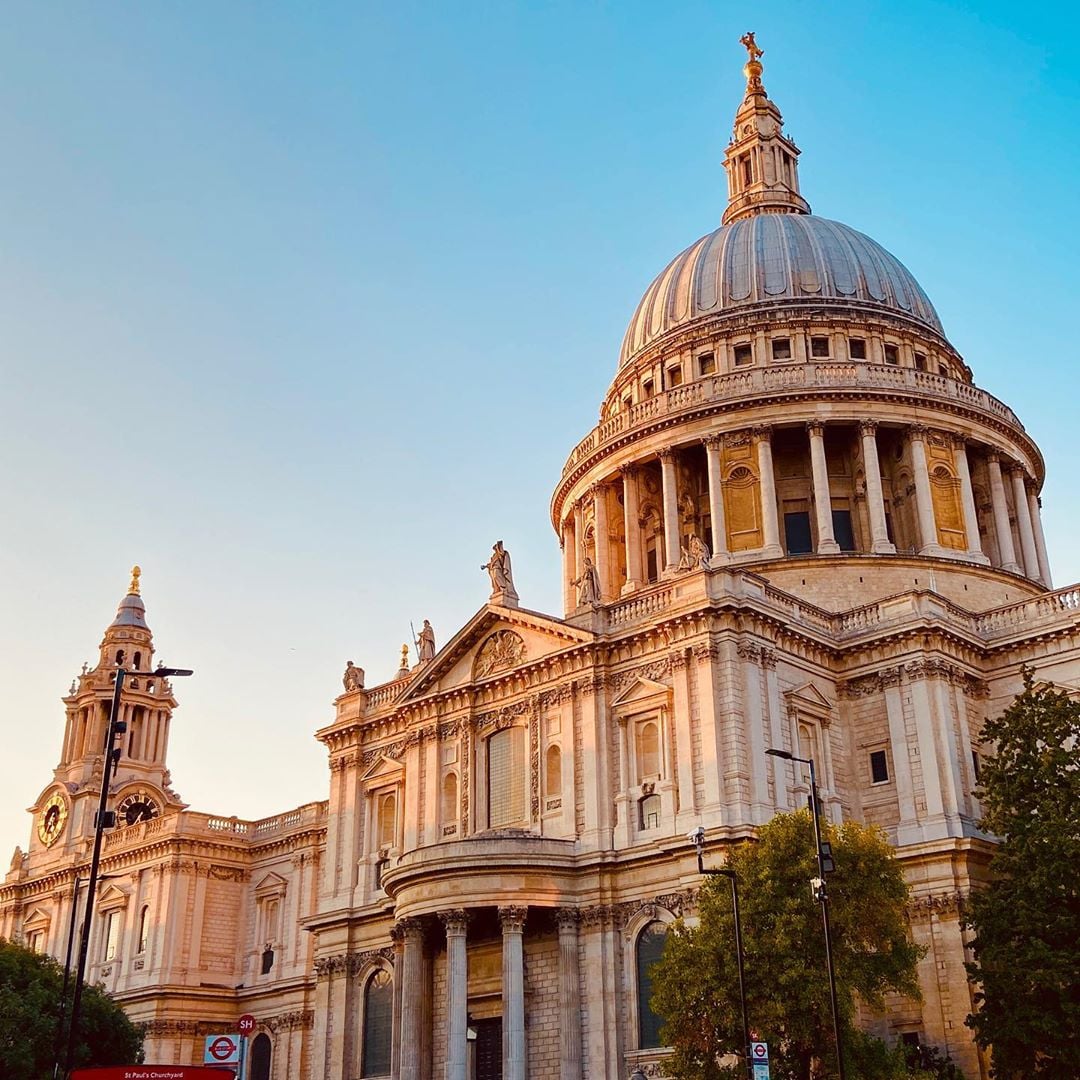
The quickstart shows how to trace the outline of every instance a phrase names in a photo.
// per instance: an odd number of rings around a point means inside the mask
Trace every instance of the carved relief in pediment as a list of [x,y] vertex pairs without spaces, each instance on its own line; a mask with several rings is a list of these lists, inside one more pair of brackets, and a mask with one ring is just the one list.
[[477,653],[473,667],[473,678],[478,679],[487,677],[500,671],[509,669],[522,663],[525,658],[525,643],[521,636],[512,630],[504,629],[496,632],[487,638]]

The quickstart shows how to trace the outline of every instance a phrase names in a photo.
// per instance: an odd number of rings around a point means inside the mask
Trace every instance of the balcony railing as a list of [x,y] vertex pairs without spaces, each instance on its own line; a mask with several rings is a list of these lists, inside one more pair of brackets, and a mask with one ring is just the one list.
[[853,362],[811,362],[800,364],[756,368],[707,377],[676,387],[633,405],[601,422],[570,454],[563,471],[563,477],[595,451],[626,433],[666,418],[698,410],[712,402],[747,401],[777,393],[790,393],[818,388],[834,390],[838,388],[897,391],[924,399],[964,404],[1023,431],[1023,426],[1011,409],[994,396],[974,386],[943,376],[909,368]]

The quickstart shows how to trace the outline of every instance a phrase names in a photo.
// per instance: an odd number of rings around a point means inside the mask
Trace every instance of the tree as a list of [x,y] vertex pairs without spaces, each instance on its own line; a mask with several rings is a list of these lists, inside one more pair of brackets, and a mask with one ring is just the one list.
[[[55,960],[0,938],[0,1075],[7,1080],[46,1080],[52,1076],[63,972]],[[143,1034],[103,990],[87,986],[83,995],[80,1022],[80,1038],[76,1047],[75,1067],[99,1067],[137,1063],[142,1060]]]
[[[739,881],[750,1027],[769,1044],[774,1080],[808,1080],[834,1065],[835,1053],[820,906],[812,896],[810,882],[817,872],[812,820],[808,811],[776,816],[759,830],[757,841],[736,847],[728,861]],[[900,1055],[854,1029],[854,995],[869,1008],[881,1009],[890,991],[918,999],[916,964],[923,951],[911,941],[904,911],[909,889],[883,832],[851,822],[837,828],[822,824],[838,867],[829,879],[833,948],[848,1075],[864,1078],[903,1075]],[[721,1057],[741,1052],[742,1037],[730,887],[727,879],[710,878],[701,889],[698,927],[678,926],[669,934],[663,957],[653,969],[653,1007],[665,1020],[662,1037],[675,1051],[665,1070],[681,1080],[716,1080],[746,1076],[742,1069],[719,1064]]]
[[1002,838],[990,862],[990,884],[970,896],[964,922],[974,933],[974,960],[968,972],[981,989],[976,995],[977,1010],[967,1018],[980,1046],[992,1049],[992,1075],[997,1078],[1038,1077],[1047,1080],[1073,1080],[1080,1075],[1080,891],[1077,871],[1080,866],[1080,704],[1046,684],[1035,685],[1031,671],[1024,671],[1024,690],[1002,715],[985,723],[981,738],[996,745],[996,754],[983,762],[978,795],[983,807],[982,829]]

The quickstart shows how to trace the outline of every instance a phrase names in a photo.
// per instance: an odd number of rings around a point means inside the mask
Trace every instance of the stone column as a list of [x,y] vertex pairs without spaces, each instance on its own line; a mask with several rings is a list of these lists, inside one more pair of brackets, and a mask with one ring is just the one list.
[[714,557],[726,558],[728,554],[725,516],[723,500],[721,468],[721,439],[714,436],[705,440],[706,451],[709,499],[712,536],[712,553]]
[[424,1044],[423,1021],[424,1010],[423,957],[423,933],[421,921],[415,918],[404,918],[397,923],[403,933],[402,980],[400,1075],[401,1080],[422,1080],[423,1071],[422,1048]]
[[1015,466],[1011,471],[1016,515],[1021,542],[1024,571],[1029,578],[1040,579],[1038,558],[1031,518],[1024,471],[1021,466]]
[[827,469],[827,462],[824,441],[824,424],[817,421],[811,421],[806,425],[809,439],[817,533],[817,554],[832,554],[839,553],[840,549],[834,534],[832,519],[831,498]]
[[561,535],[562,570],[564,589],[564,611],[570,613],[576,606],[572,582],[575,577],[575,556],[573,530],[569,518],[563,524]]
[[673,570],[677,568],[681,552],[678,512],[676,453],[675,449],[669,448],[661,451],[663,509],[665,548],[664,557],[666,569]]
[[909,430],[909,439],[916,492],[916,504],[920,542],[920,554],[937,555],[943,553],[938,541],[936,521],[933,505],[925,443],[926,429],[920,425],[913,425]]
[[525,1032],[523,930],[527,911],[525,907],[512,906],[498,908],[503,937],[503,1080],[525,1080],[526,1056]]
[[404,968],[404,932],[401,924],[396,924],[391,927],[390,934],[393,949],[394,965],[391,1032],[391,1080],[400,1080],[401,1058],[402,1005],[403,1001],[402,984],[402,975]]
[[974,560],[988,564],[988,559],[982,551],[979,530],[977,513],[971,481],[970,468],[967,456],[966,445],[963,439],[957,439],[954,446],[954,460],[961,485],[961,498],[968,553]]
[[446,1080],[467,1080],[467,913],[462,908],[439,913],[445,927],[447,950],[447,1035],[445,1073]]
[[642,578],[641,561],[641,533],[637,478],[637,470],[633,465],[627,465],[620,470],[623,482],[626,579],[621,591],[628,593],[639,587]]
[[990,482],[992,504],[999,557],[1002,569],[1020,574],[1021,570],[1016,558],[999,456],[992,453],[987,457],[987,466]]
[[[582,506],[580,500],[573,506],[573,515],[575,542],[574,563],[574,578],[580,577],[583,570],[585,551],[585,533]],[[576,607],[576,598],[572,597]]]
[[871,532],[871,552],[877,554],[895,554],[895,545],[889,540],[885,514],[883,493],[876,438],[877,423],[873,421],[862,421],[859,427],[861,437],[866,487],[867,503]]
[[764,544],[762,552],[772,557],[782,555],[782,550],[779,538],[778,517],[773,462],[771,447],[771,428],[766,425],[754,429],[758,460]]
[[1052,588],[1051,576],[1044,534],[1041,519],[1041,504],[1033,485],[1028,488],[1028,495],[1029,511],[1033,528],[1040,569],[1040,576],[1044,585],[1048,588]]
[[596,559],[595,563],[600,584],[599,599],[602,603],[609,595],[610,545],[607,509],[607,485],[598,482],[592,489],[594,504],[594,527]]
[[560,1063],[559,1080],[581,1080],[582,1070],[582,1045],[578,940],[578,926],[579,916],[577,910],[564,908],[557,911],[556,916],[558,926],[559,954],[558,962]]

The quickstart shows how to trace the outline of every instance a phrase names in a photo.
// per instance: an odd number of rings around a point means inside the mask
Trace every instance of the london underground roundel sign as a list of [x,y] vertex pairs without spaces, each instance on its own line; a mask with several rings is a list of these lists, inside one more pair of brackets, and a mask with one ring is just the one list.
[[205,1040],[204,1053],[204,1064],[223,1064],[234,1063],[239,1060],[239,1038],[234,1035],[208,1035]]

